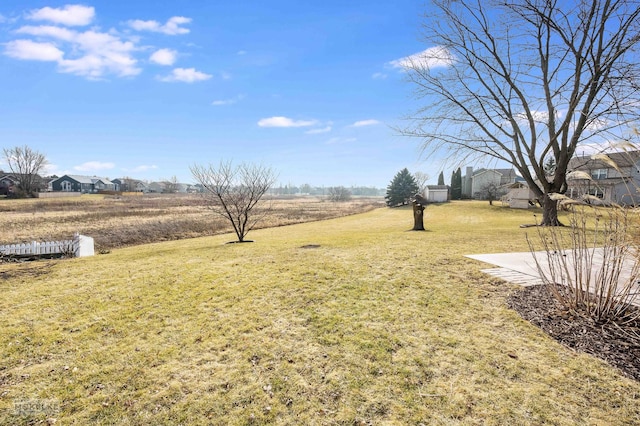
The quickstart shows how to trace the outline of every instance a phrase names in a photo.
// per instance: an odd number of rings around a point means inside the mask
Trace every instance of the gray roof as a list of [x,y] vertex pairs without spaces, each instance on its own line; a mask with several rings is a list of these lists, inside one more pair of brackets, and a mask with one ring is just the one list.
[[514,169],[490,169],[483,168],[473,171],[473,176],[475,176],[482,173],[490,171],[491,172],[495,172],[500,174],[504,176],[516,176],[516,173]]
[[[594,159],[590,156],[579,156],[571,159],[568,166],[569,171],[584,169],[592,170],[595,169],[602,169],[613,168],[610,164],[598,159]],[[622,152],[606,153],[607,156],[620,168],[630,167],[635,165],[640,159],[640,151],[630,151],[628,152]]]

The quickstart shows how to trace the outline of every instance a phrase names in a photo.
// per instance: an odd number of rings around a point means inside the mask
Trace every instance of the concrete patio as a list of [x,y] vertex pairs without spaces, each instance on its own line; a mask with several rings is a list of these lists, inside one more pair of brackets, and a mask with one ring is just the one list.
[[[538,285],[543,283],[536,265],[536,258],[544,270],[548,270],[549,265],[547,252],[542,251],[534,253],[527,252],[486,254],[466,255],[466,257],[496,266],[492,268],[482,269],[481,271],[509,282],[525,286]],[[640,305],[640,283],[637,268],[634,272],[636,259],[628,255],[624,260],[618,286],[623,286],[634,274],[636,298],[635,304]],[[602,249],[596,248],[593,252],[592,270],[590,279],[593,284],[604,262]],[[569,263],[569,269],[572,273],[572,251],[568,250],[565,253]]]

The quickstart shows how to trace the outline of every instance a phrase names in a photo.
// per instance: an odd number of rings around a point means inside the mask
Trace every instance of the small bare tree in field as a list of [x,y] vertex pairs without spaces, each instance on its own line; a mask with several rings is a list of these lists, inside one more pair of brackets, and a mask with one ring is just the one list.
[[18,189],[26,196],[31,196],[41,188],[43,184],[42,178],[40,175],[44,170],[48,162],[44,154],[34,150],[25,145],[3,150],[3,154],[11,172],[19,181]]
[[200,165],[193,165],[190,169],[194,178],[204,189],[203,195],[210,209],[225,218],[231,223],[236,234],[239,242],[245,242],[245,235],[269,212],[269,208],[261,208],[259,204],[262,198],[275,182],[277,175],[271,168],[260,165],[244,163],[234,167],[230,161],[220,163],[217,167],[210,164],[206,166]]
[[335,202],[341,202],[350,201],[352,197],[352,194],[350,190],[342,186],[336,187],[330,187],[328,190],[328,200]]

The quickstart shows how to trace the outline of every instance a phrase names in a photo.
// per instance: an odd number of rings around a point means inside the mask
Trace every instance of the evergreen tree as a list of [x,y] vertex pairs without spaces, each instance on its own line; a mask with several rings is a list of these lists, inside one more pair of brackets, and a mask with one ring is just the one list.
[[398,172],[395,176],[387,188],[385,199],[388,206],[404,205],[420,190],[413,175],[409,172],[407,168],[405,168]]
[[444,176],[443,172],[441,171],[438,178],[438,185],[445,185]]
[[548,157],[544,165],[544,171],[547,176],[554,176],[556,171],[556,162],[554,158],[555,157],[549,156],[551,157]]
[[451,199],[458,200],[462,198],[462,179],[461,170],[459,167],[456,171],[452,172],[451,183]]

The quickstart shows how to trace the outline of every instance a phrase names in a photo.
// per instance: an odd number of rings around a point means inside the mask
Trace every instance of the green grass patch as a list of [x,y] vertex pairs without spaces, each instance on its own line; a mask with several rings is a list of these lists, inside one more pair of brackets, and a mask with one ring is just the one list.
[[[564,348],[505,306],[505,297],[515,288],[481,273],[482,264],[466,258],[463,254],[528,250],[521,223],[533,223],[532,212],[511,210],[476,202],[456,202],[426,208],[425,232],[414,232],[411,209],[381,209],[345,218],[252,231],[253,244],[224,244],[234,238],[224,235],[132,247],[90,258],[1,266],[0,335],[0,424],[28,424],[54,417],[58,424],[336,424],[499,424],[632,424],[640,422],[640,384],[627,379],[600,360]],[[42,412],[22,413],[15,407],[22,401],[50,401]]]

